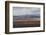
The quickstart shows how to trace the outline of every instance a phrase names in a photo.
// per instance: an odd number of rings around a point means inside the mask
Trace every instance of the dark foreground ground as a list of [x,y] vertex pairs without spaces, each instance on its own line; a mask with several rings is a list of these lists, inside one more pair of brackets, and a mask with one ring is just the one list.
[[38,18],[29,18],[31,17],[25,18],[25,17],[17,19],[19,17],[15,18],[17,17],[13,17],[13,28],[24,27],[40,27],[40,19]]

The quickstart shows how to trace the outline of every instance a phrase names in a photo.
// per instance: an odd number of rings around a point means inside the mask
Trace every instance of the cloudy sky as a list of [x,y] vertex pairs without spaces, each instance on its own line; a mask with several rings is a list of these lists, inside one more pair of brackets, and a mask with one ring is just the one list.
[[13,7],[13,16],[17,16],[24,15],[40,15],[40,8],[32,7]]

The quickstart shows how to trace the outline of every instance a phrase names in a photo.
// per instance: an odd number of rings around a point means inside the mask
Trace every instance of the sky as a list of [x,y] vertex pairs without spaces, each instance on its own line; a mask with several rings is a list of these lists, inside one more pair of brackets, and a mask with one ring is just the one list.
[[17,16],[26,15],[40,15],[40,8],[32,7],[13,7],[13,16]]

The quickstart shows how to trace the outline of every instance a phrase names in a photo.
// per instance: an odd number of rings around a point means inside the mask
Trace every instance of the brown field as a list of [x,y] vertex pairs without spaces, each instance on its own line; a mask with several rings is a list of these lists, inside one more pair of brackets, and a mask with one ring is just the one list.
[[13,26],[14,27],[40,27],[40,21],[41,20],[37,19],[32,20],[34,19],[28,19],[30,20],[24,19],[26,20],[17,20],[14,22],[12,23],[14,23]]

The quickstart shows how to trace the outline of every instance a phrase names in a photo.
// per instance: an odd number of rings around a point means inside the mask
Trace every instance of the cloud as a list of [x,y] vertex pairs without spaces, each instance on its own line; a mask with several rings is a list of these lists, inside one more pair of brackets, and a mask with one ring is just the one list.
[[13,16],[17,16],[24,15],[36,15],[40,14],[40,8],[30,7],[13,7]]

